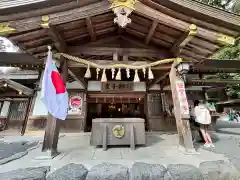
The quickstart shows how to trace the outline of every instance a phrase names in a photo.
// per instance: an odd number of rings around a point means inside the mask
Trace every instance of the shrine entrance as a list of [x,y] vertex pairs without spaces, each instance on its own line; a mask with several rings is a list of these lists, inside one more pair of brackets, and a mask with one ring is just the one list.
[[92,123],[92,119],[99,118],[140,118],[145,119],[145,123],[147,121],[146,116],[144,109],[145,95],[144,93],[134,94],[101,94],[97,93],[95,94],[89,94],[87,99],[88,105],[86,128],[87,133],[91,131]]

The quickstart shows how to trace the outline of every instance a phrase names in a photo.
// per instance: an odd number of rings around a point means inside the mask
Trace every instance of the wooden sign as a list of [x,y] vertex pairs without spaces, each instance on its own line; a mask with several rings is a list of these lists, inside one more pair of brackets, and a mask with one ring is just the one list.
[[133,82],[129,82],[115,81],[112,81],[108,82],[103,82],[102,85],[102,89],[101,87],[102,92],[116,92],[114,93],[119,92],[117,93],[122,92],[120,93],[125,92],[132,92],[133,90]]

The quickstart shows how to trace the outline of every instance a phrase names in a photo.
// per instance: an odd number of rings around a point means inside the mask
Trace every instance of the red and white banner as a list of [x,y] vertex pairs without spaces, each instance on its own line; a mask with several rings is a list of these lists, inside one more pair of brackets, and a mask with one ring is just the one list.
[[77,114],[81,115],[82,113],[82,108],[83,100],[81,96],[72,96],[71,98],[70,96],[69,105],[69,109],[68,113],[71,114]]
[[178,100],[180,104],[180,108],[182,116],[183,115],[189,115],[189,108],[186,94],[184,82],[181,80],[176,80],[176,89]]

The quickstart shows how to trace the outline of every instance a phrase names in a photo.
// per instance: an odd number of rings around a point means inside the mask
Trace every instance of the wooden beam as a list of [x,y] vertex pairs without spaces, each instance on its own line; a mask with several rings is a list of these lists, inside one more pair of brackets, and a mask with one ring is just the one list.
[[124,62],[128,61],[128,55],[126,54],[124,55],[123,56],[123,60]]
[[95,34],[91,19],[91,17],[87,17],[85,21],[86,21],[87,28],[90,35],[92,41],[96,41],[96,34]]
[[[148,86],[147,84],[147,89],[150,89],[153,85],[157,84],[161,81],[165,79],[169,74],[169,72],[168,72],[163,75],[161,75],[153,80],[149,82]],[[168,67],[170,67],[169,69],[170,71],[171,66]]]
[[57,29],[56,28],[55,26],[50,26],[48,29],[48,33],[49,35],[52,39],[56,48],[59,52],[66,52],[67,48],[67,46],[64,40]]
[[78,46],[71,46],[73,47],[69,47],[68,52],[72,55],[79,55],[83,54],[94,55],[112,55],[116,52],[119,54],[117,55],[123,56],[124,54],[128,54],[129,56],[144,57],[159,57],[163,56],[162,52],[165,52],[162,50],[158,51],[150,49],[138,48],[122,48],[106,47],[102,47]]
[[[49,21],[51,25],[56,25],[65,23],[69,22],[69,18],[71,21],[75,21],[80,19],[84,19],[90,16],[93,16],[105,13],[110,11],[111,10],[109,7],[108,1],[101,0],[103,1],[99,2],[85,6],[65,11],[61,12],[53,13],[49,13],[48,15],[49,17]],[[35,16],[37,17],[32,17],[19,20],[15,21],[3,22],[5,23],[9,23],[9,27],[14,27],[17,31],[18,32],[28,31],[40,28],[41,26],[39,22],[41,22],[41,16]]]
[[74,80],[78,82],[86,89],[87,88],[87,84],[84,79],[85,78],[78,78],[72,71],[68,69],[68,73]]
[[9,87],[17,91],[21,92],[26,95],[28,96],[32,96],[34,92],[34,90],[23,85],[19,83],[9,79],[4,79],[0,80],[2,81],[1,85],[3,85],[3,82],[7,83],[8,87]]
[[[135,12],[136,12],[160,23],[180,30],[184,32],[188,32],[189,30],[190,23],[177,19],[152,8],[138,1],[137,0],[135,7]],[[202,28],[203,27],[198,27],[197,34],[196,36],[203,38],[209,41],[216,42],[222,44],[234,44],[235,38],[222,34],[221,34],[217,32]]]
[[[83,0],[79,1],[64,2],[58,1],[57,2],[59,3],[52,6],[50,6],[46,7],[46,3],[49,4],[49,2],[43,3],[39,3],[41,4],[40,6],[42,7],[39,7],[39,4],[35,3],[32,5],[38,7],[38,9],[35,9],[28,11],[18,13],[18,11],[16,10],[17,13],[15,13],[3,15],[0,16],[0,20],[1,22],[6,21],[14,21],[31,17],[35,17],[40,16],[47,14],[52,14],[50,13],[58,12],[67,11],[67,10],[85,6],[93,3],[97,1],[94,0]],[[21,7],[16,7],[17,9],[19,8],[21,9]],[[52,4],[51,1],[50,4]]]
[[189,26],[189,32],[185,32],[182,36],[182,37],[177,40],[174,44],[171,49],[171,53],[172,52],[177,56],[179,55],[179,51],[191,41],[197,33],[197,26],[193,24]]
[[230,84],[235,85],[240,84],[240,80],[224,79],[190,79],[186,82],[191,83],[198,83],[207,84],[205,85],[212,84],[210,85],[215,84],[215,85],[218,84],[227,84],[225,85]]
[[158,22],[154,21],[153,22],[150,29],[149,30],[147,37],[146,35],[145,43],[148,44],[149,44],[150,41],[153,35],[158,24]]

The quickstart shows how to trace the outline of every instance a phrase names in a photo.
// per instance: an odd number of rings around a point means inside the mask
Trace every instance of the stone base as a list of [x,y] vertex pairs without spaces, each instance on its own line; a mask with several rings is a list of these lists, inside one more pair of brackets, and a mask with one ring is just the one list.
[[50,151],[41,152],[41,154],[40,155],[35,157],[34,159],[37,160],[50,160],[54,158],[61,153],[57,152],[53,152],[49,150]]

